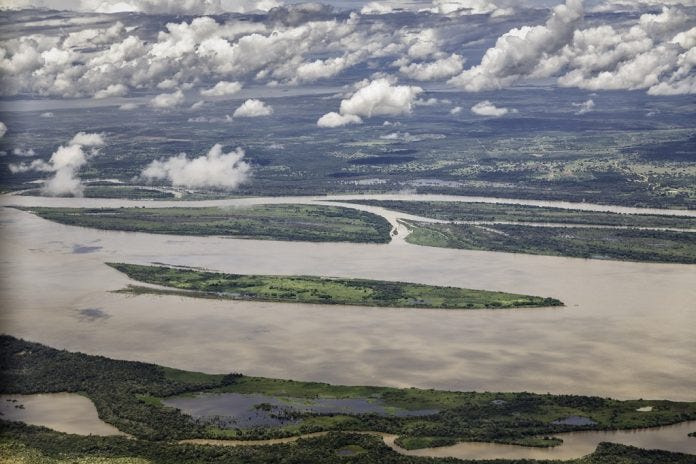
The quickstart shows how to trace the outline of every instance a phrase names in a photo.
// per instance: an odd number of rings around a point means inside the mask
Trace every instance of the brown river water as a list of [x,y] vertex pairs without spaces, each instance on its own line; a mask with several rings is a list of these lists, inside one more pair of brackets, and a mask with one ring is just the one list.
[[[209,372],[241,372],[252,375],[338,383],[487,391],[525,391],[696,401],[696,265],[634,263],[420,247],[398,240],[388,245],[264,241],[209,237],[186,237],[96,230],[60,225],[14,209],[0,209],[1,256],[0,279],[1,298],[0,327],[2,332],[59,348]],[[110,293],[133,282],[103,264],[107,261],[187,265],[240,273],[321,275],[395,280],[532,294],[562,299],[566,308],[473,311],[369,308],[258,302],[205,300],[176,296],[130,295]],[[215,204],[240,205],[264,202],[308,202],[325,198],[242,199],[211,202],[166,202],[43,198],[3,196],[0,203],[42,206],[190,206]],[[373,208],[394,223],[400,215]],[[620,212],[642,212],[629,208],[615,207]],[[696,215],[695,211],[662,213]],[[370,196],[389,200],[396,196]]]

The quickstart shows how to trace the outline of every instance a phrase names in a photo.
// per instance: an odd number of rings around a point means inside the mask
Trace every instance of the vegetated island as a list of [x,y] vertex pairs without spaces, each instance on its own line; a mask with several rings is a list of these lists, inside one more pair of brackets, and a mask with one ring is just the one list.
[[442,201],[373,200],[349,200],[340,202],[381,207],[395,211],[446,221],[496,222],[545,223],[570,224],[593,226],[642,227],[663,228],[696,229],[696,217],[647,214],[625,214],[613,212],[574,210],[563,208],[497,203]]
[[371,205],[448,222],[436,223],[408,220],[401,220],[412,231],[406,238],[407,242],[418,245],[448,248],[615,260],[694,264],[696,259],[696,218],[683,216],[666,216],[643,214],[622,214],[610,212],[593,212],[534,206],[438,201],[421,202],[415,201],[357,200],[350,203]]
[[696,232],[683,232],[631,229],[612,229],[585,227],[539,227],[509,224],[458,224],[430,223],[414,221],[401,221],[412,231],[406,238],[407,242],[424,246],[543,255],[647,262],[696,264]]
[[333,206],[290,204],[258,205],[244,207],[186,207],[152,208],[62,208],[28,207],[20,209],[34,213],[43,218],[63,224],[109,230],[141,232],[164,234],[204,236],[226,236],[244,238],[297,241],[328,242],[385,243],[390,241],[391,224],[381,216],[348,208]]
[[259,301],[389,307],[453,309],[513,308],[563,306],[558,299],[490,291],[387,281],[306,276],[283,276],[227,274],[180,267],[157,266],[117,263],[106,263],[130,278],[144,283],[168,287],[172,290],[138,286],[129,286],[121,292],[141,293],[178,294],[195,297]]
[[[621,429],[671,424],[696,418],[696,403],[635,400],[623,401],[594,397],[523,393],[480,393],[360,386],[344,386],[244,376],[240,374],[214,375],[179,370],[141,362],[123,361],[60,350],[6,336],[0,336],[0,394],[21,394],[79,392],[92,400],[101,418],[134,438],[69,435],[38,427],[0,420],[0,452],[24,462],[61,463],[78,461],[82,463],[197,463],[343,463],[349,454],[355,463],[378,463],[410,464],[474,462],[451,459],[418,458],[397,454],[377,437],[354,432],[369,431],[398,434],[400,446],[415,448],[449,444],[461,441],[482,441],[551,447],[559,442],[543,436],[566,431]],[[284,425],[242,428],[225,425],[221,416],[195,418],[165,404],[168,399],[182,395],[196,399],[202,394],[204,399],[218,395],[260,395],[285,401],[351,400],[360,406],[367,400],[386,407],[381,413],[363,413],[348,406],[341,411],[328,413],[295,411],[284,411],[289,419]],[[693,456],[602,443],[593,454],[571,462],[581,464],[669,462],[675,464],[693,464]],[[177,440],[205,438],[267,439],[324,431],[331,433],[284,444],[262,446],[222,447],[172,443]],[[277,414],[266,402],[254,406],[259,413]],[[564,419],[569,417],[586,418],[578,423]],[[389,411],[413,411],[413,415],[393,413]],[[651,411],[637,412],[649,405]],[[499,460],[498,464],[518,462]]]

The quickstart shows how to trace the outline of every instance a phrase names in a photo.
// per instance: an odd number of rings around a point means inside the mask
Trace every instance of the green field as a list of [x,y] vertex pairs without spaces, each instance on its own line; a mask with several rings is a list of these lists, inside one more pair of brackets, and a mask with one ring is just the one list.
[[[7,336],[0,336],[0,394],[21,394],[64,392],[81,392],[93,401],[101,419],[132,435],[135,439],[120,437],[81,437],[8,422],[1,422],[0,448],[4,462],[43,463],[125,464],[146,462],[163,463],[329,463],[338,462],[337,449],[362,449],[357,462],[404,463],[463,462],[454,460],[430,460],[402,456],[389,449],[376,437],[351,433],[359,431],[375,431],[400,435],[400,442],[411,447],[453,443],[459,441],[484,441],[544,446],[553,444],[535,437],[573,430],[586,429],[604,430],[663,425],[696,419],[696,403],[639,400],[625,401],[583,396],[522,393],[480,393],[360,386],[343,386],[244,376],[240,374],[214,375],[176,370],[139,362],[122,361],[59,350]],[[425,407],[437,408],[439,412],[428,416],[410,417],[378,416],[367,414],[305,414],[299,416],[300,423],[281,427],[217,430],[201,425],[177,409],[165,407],[155,399],[202,391],[218,392],[260,393],[285,398],[376,398],[391,406],[415,409]],[[647,451],[616,445],[601,445],[595,454],[575,461],[579,464],[604,463],[693,462],[693,457],[663,452]],[[176,439],[232,436],[245,439],[260,439],[288,436],[316,431],[340,432],[283,445],[227,448],[172,444]],[[591,418],[596,424],[582,427],[552,423],[557,419],[574,415]],[[638,407],[653,406],[650,412],[637,412]]]
[[640,214],[622,214],[610,212],[598,212],[523,205],[461,202],[439,201],[402,201],[380,200],[355,200],[345,202],[359,204],[377,206],[391,210],[446,221],[521,222],[575,224],[632,227],[674,228],[692,229],[696,228],[696,217]]
[[609,229],[586,227],[573,228],[561,227],[540,227],[506,224],[442,224],[408,221],[407,226],[413,231],[406,238],[407,242],[419,245],[450,248],[586,258],[692,264],[696,263],[696,232],[657,231],[633,229]]
[[[176,291],[185,291],[185,295],[227,299],[322,304],[334,304],[364,306],[455,309],[510,308],[560,306],[561,302],[557,299],[506,293],[400,282],[304,276],[281,276],[228,274],[183,268],[115,263],[109,263],[112,267],[138,281],[172,288]],[[138,293],[163,293],[162,290],[143,287],[130,287],[127,291]]]
[[323,242],[337,241],[363,243],[386,243],[390,241],[390,223],[380,216],[347,208],[328,206],[284,204],[280,205],[261,205],[245,207],[168,208],[23,208],[43,218],[64,224],[102,229],[179,235],[220,236],[261,239]]

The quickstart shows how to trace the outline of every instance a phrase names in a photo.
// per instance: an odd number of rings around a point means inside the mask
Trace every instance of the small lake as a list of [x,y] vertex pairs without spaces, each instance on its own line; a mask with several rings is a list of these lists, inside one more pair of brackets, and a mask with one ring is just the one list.
[[81,395],[69,393],[54,393],[52,394],[17,395],[0,395],[0,417],[4,420],[22,422],[27,424],[47,427],[62,432],[83,435],[98,435],[102,436],[115,435],[126,435],[113,426],[103,421],[99,418],[95,407],[91,400]]
[[163,401],[165,405],[177,408],[196,419],[225,428],[247,428],[261,426],[280,426],[298,422],[296,415],[305,413],[318,414],[373,414],[383,416],[396,416],[400,417],[433,415],[439,411],[433,409],[411,410],[387,406],[380,399],[374,398],[286,398],[255,394],[224,393],[220,394],[201,393],[194,396],[185,396],[170,398]]

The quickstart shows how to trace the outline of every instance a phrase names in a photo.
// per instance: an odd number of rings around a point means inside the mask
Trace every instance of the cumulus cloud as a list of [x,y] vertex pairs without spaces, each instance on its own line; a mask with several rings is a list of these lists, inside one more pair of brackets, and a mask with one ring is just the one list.
[[209,89],[204,89],[200,91],[200,94],[205,97],[215,97],[232,95],[238,93],[241,89],[243,85],[238,82],[219,81],[216,85]]
[[139,105],[135,103],[129,102],[130,103],[125,103],[119,106],[119,110],[124,111],[131,111],[136,109],[139,108]]
[[432,12],[442,14],[490,14],[494,17],[508,15],[514,13],[514,10],[507,8],[503,8],[499,6],[494,2],[490,0],[433,0],[430,10]]
[[475,114],[482,116],[495,117],[500,117],[510,113],[518,112],[514,109],[503,108],[497,107],[489,101],[485,99],[485,101],[480,102],[471,107],[471,111]]
[[29,148],[30,149],[15,148],[12,153],[16,156],[25,157],[32,157],[36,156],[36,152],[33,149]]
[[52,118],[54,117],[54,113],[52,112],[45,112],[39,115],[41,116],[39,117],[44,118]]
[[350,114],[367,117],[371,117],[377,115],[394,115],[407,114],[411,112],[416,97],[423,91],[421,87],[402,85],[393,85],[388,78],[380,78],[370,82],[356,91],[350,98],[342,100],[340,107],[340,114]]
[[361,8],[360,13],[366,15],[378,15],[391,13],[393,11],[393,7],[389,4],[380,2],[373,1],[368,3]]
[[398,115],[411,113],[417,97],[423,90],[419,87],[414,86],[396,85],[388,78],[380,78],[367,82],[362,82],[356,92],[348,98],[341,101],[339,113],[334,112],[328,113],[321,117],[317,123],[320,127],[334,127],[347,124],[362,122],[362,117],[370,117],[378,115]]
[[578,109],[575,113],[579,115],[587,113],[592,111],[595,105],[593,99],[588,99],[587,101],[580,103],[573,103],[573,106],[577,107]]
[[329,112],[318,119],[317,124],[319,127],[326,128],[332,128],[346,125],[351,124],[358,124],[362,123],[362,119],[359,116],[351,114],[343,115],[336,112]]
[[450,110],[450,114],[455,115],[461,113],[462,109],[462,107],[460,106],[456,106]]
[[579,28],[584,15],[581,0],[567,0],[566,4],[557,6],[545,25],[512,29],[498,38],[495,46],[487,50],[479,65],[467,69],[448,81],[468,91],[491,90],[511,85],[520,80],[555,77],[560,86],[596,90],[625,90],[648,89],[648,94],[655,95],[695,93],[693,70],[694,64],[691,53],[696,45],[696,32],[692,15],[681,7],[663,7],[659,13],[644,13],[635,22],[620,22],[615,26],[604,24],[595,24],[585,29]]
[[37,7],[42,8],[61,9],[92,13],[96,12],[103,13],[139,12],[143,13],[164,14],[199,15],[220,14],[229,12],[244,13],[258,11],[267,11],[283,4],[277,0],[133,0],[115,1],[93,0],[72,0],[58,3],[54,0],[4,0],[4,6],[15,9]]
[[435,80],[449,78],[461,72],[465,61],[460,55],[452,54],[448,57],[439,59],[431,62],[417,63],[411,63],[400,67],[399,71],[403,74],[413,79],[421,81]]
[[232,116],[237,118],[241,117],[245,117],[249,118],[254,117],[259,117],[271,115],[273,112],[273,108],[262,101],[257,99],[247,99],[242,105],[235,110]]
[[7,126],[3,123],[5,122],[0,122],[0,138],[4,137],[4,136],[7,132]]
[[123,96],[128,93],[128,89],[125,85],[121,84],[110,84],[107,88],[97,91],[94,96],[95,99],[102,99],[110,97]]
[[151,99],[149,104],[154,108],[161,109],[166,109],[178,106],[182,104],[185,100],[184,94],[180,89],[172,93],[163,93],[158,95]]
[[[455,66],[457,59],[442,52],[437,30],[418,26],[398,27],[373,19],[365,19],[358,14],[340,15],[321,5],[309,4],[274,10],[257,21],[246,21],[233,17],[224,19],[207,16],[167,23],[158,31],[150,27],[130,28],[120,24],[102,29],[96,28],[67,32],[60,28],[43,28],[40,32],[6,40],[0,44],[0,93],[7,95],[26,93],[42,96],[77,97],[104,97],[125,95],[130,89],[172,91],[212,80],[223,82],[250,82],[298,84],[334,77],[356,65],[386,58],[408,58],[402,63],[405,67],[412,61],[420,62],[405,71],[425,79],[443,76]],[[190,1],[177,2],[160,0],[162,8],[151,10],[160,13],[177,10],[184,12],[197,8],[206,12],[208,2]],[[138,11],[150,12],[149,7],[137,7]],[[202,89],[217,92],[221,89]]]
[[[79,132],[70,141],[67,145],[61,146],[54,152],[48,162],[41,160],[35,160],[30,163],[12,164],[8,166],[12,173],[19,173],[32,171],[53,173],[53,176],[46,180],[42,188],[43,193],[52,196],[63,196],[67,195],[82,196],[84,188],[78,174],[79,170],[87,163],[89,155],[97,154],[97,148],[104,145],[104,140],[102,134]],[[84,147],[93,147],[89,154],[84,151]]]
[[493,90],[509,85],[522,78],[532,75],[540,63],[559,50],[572,40],[573,34],[583,17],[583,7],[582,0],[567,0],[566,4],[556,6],[553,10],[552,14],[545,24],[533,27],[527,26],[513,29],[498,38],[494,47],[487,50],[482,59],[480,64],[471,68],[452,78],[449,82],[458,86],[467,91]]
[[71,145],[96,146],[101,146],[105,144],[102,134],[94,133],[78,132],[71,140],[69,143]]
[[228,153],[223,153],[222,145],[216,143],[207,154],[191,159],[184,153],[166,159],[156,160],[151,163],[141,172],[142,178],[151,179],[168,180],[173,186],[193,188],[210,188],[228,190],[233,190],[250,178],[251,166],[243,159],[245,154],[241,147]]

